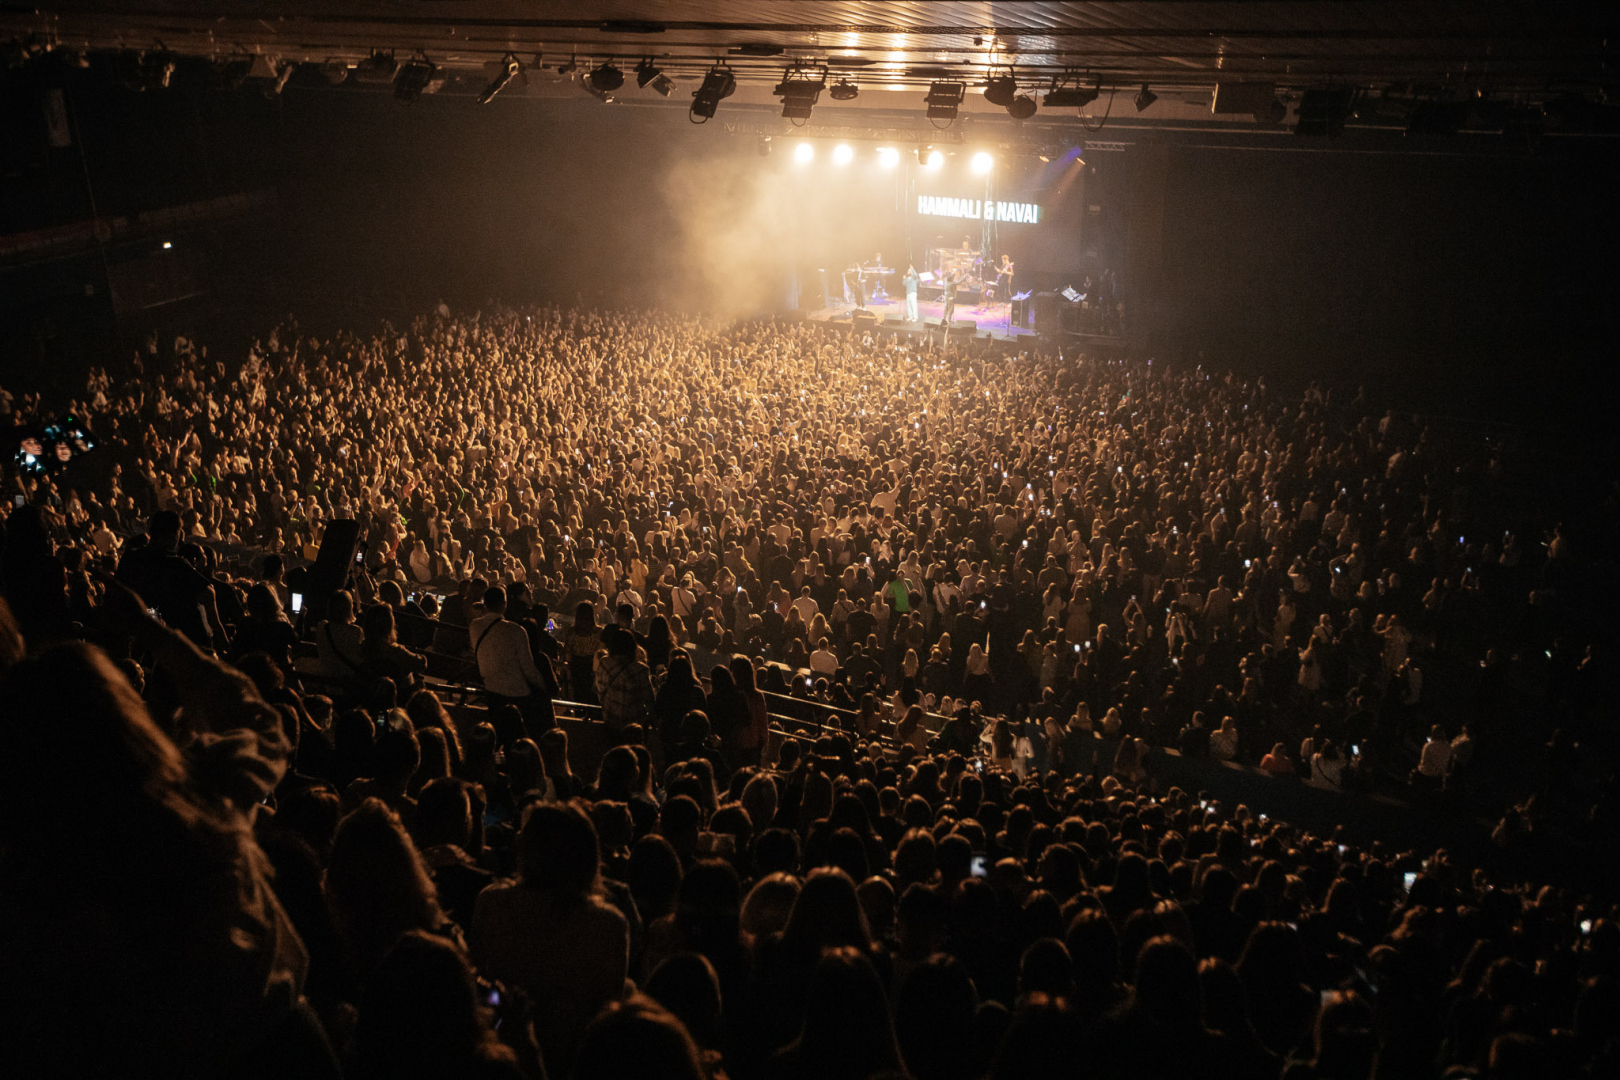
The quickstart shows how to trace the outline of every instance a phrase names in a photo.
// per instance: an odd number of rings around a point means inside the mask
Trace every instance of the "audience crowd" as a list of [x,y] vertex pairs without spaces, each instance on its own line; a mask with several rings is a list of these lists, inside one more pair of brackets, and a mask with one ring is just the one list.
[[[1612,1075],[1620,933],[1605,875],[1561,873],[1548,850],[1612,857],[1615,740],[1604,634],[1588,614],[1603,582],[1542,502],[1520,498],[1510,449],[1405,417],[1203,371],[854,335],[821,326],[541,309],[421,318],[406,330],[317,340],[287,321],[236,363],[182,339],[91,375],[81,399],[11,401],[18,424],[70,411],[97,432],[102,448],[51,473],[12,477],[0,554],[0,823],[0,992],[16,1033],[0,1052],[15,1076],[919,1076],[1509,1077]],[[1490,870],[1456,851],[1411,852],[1353,827],[1315,831],[1158,780],[1166,752],[1334,791],[1397,793],[1419,814],[1500,813]],[[316,558],[335,521],[358,525],[358,554],[335,582]]]

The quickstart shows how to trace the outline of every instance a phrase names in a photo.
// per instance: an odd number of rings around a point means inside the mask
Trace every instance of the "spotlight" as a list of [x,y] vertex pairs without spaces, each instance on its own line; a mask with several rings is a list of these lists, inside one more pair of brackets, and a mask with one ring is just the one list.
[[175,57],[166,51],[147,55],[143,66],[150,85],[155,89],[167,89],[178,66]]
[[965,96],[965,84],[958,82],[933,82],[925,98],[929,120],[942,119],[952,123],[957,117],[959,108]]
[[1008,113],[1016,120],[1026,120],[1035,115],[1037,106],[1033,98],[1027,95],[1018,95],[1007,108]]
[[785,74],[783,79],[773,90],[773,94],[782,98],[782,117],[802,121],[808,120],[819,95],[825,87],[825,76],[817,73],[792,68]]
[[273,82],[264,88],[264,93],[267,99],[273,99],[281,94],[296,68],[296,64],[291,61],[284,61],[275,68],[275,76]]
[[393,54],[375,51],[368,58],[357,63],[354,68],[353,73],[357,82],[382,84],[392,82],[396,72],[396,63]]
[[852,148],[847,144],[840,144],[834,149],[833,156],[833,163],[841,166],[849,164],[853,160],[854,152]]
[[944,154],[936,149],[919,150],[918,156],[920,164],[929,171],[936,171],[943,167],[944,161]]
[[713,117],[721,100],[732,95],[737,87],[734,73],[728,68],[722,65],[715,65],[706,74],[698,90],[693,92],[694,100],[689,109],[689,118],[695,123],[702,123]]
[[768,135],[761,135],[757,143],[757,152],[760,157],[769,157],[772,151],[772,138]]
[[502,62],[500,69],[492,80],[478,96],[476,100],[478,104],[487,104],[518,75],[521,70],[521,63],[513,54],[508,53]]
[[991,103],[1004,108],[1011,107],[1017,93],[1017,83],[1011,74],[989,78],[984,91],[984,98]]
[[891,169],[897,166],[899,158],[899,151],[893,148],[885,147],[877,151],[879,163],[883,169]]
[[321,71],[324,77],[333,85],[340,85],[346,81],[349,76],[349,69],[346,62],[338,58],[328,58],[321,66]]
[[1100,84],[1092,87],[1081,87],[1053,86],[1044,96],[1042,103],[1044,108],[1065,108],[1069,107],[1082,108],[1096,100],[1100,92]]
[[176,65],[173,55],[166,52],[153,52],[149,53],[126,50],[118,55],[116,68],[119,80],[127,89],[137,92],[167,88],[170,84]]
[[828,90],[829,95],[833,100],[840,101],[855,100],[859,94],[858,87],[846,79],[842,79]]
[[638,87],[645,89],[650,85],[654,91],[665,97],[669,96],[673,89],[673,84],[670,79],[654,66],[650,58],[642,60],[636,69]]
[[419,53],[398,68],[394,81],[394,97],[405,104],[414,104],[427,88],[437,71],[436,65],[429,61],[424,54]]
[[604,94],[610,94],[622,87],[624,80],[623,72],[608,60],[591,71],[586,75],[586,80],[592,88]]
[[810,162],[814,159],[815,154],[814,145],[807,141],[798,143],[794,151],[794,161],[800,164],[806,164]]
[[1143,85],[1134,99],[1134,104],[1137,112],[1141,112],[1148,108],[1157,100],[1158,96],[1152,92],[1147,84]]
[[994,164],[994,157],[988,152],[981,151],[974,154],[971,160],[971,168],[973,173],[983,175],[990,172]]

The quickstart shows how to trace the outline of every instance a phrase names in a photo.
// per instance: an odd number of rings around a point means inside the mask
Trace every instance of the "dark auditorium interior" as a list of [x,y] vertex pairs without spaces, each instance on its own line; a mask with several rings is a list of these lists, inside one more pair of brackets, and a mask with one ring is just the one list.
[[0,1077],[209,1080],[1592,1080],[1620,1076],[1620,378],[1620,6],[1564,0],[273,0],[0,0]]

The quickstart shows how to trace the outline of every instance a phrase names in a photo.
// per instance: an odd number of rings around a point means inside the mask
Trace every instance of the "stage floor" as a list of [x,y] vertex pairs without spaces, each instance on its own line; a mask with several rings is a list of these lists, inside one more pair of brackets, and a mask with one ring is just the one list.
[[[975,336],[985,336],[1000,340],[1013,340],[1022,336],[1037,336],[1036,331],[1010,322],[1011,303],[958,304],[954,315],[955,321],[973,321],[976,325]],[[936,325],[943,315],[943,301],[918,301],[919,322],[887,323],[889,319],[904,320],[904,296],[898,299],[869,299],[866,308],[878,321],[889,328],[915,332],[928,329],[927,320],[933,320]],[[819,321],[848,321],[852,307],[847,303],[841,302],[811,313],[810,318]]]

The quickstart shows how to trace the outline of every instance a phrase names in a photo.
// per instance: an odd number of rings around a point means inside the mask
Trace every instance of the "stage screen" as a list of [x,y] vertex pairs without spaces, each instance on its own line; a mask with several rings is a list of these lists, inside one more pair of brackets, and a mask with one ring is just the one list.
[[939,167],[931,169],[911,163],[912,186],[906,209],[908,248],[920,267],[929,250],[941,248],[982,250],[988,244],[988,256],[996,261],[1007,253],[1018,267],[1020,289],[1046,284],[1046,280],[1080,272],[1085,166],[1078,148],[1043,163],[1036,155],[995,155],[989,173],[974,173],[972,154],[965,150],[946,156]]

